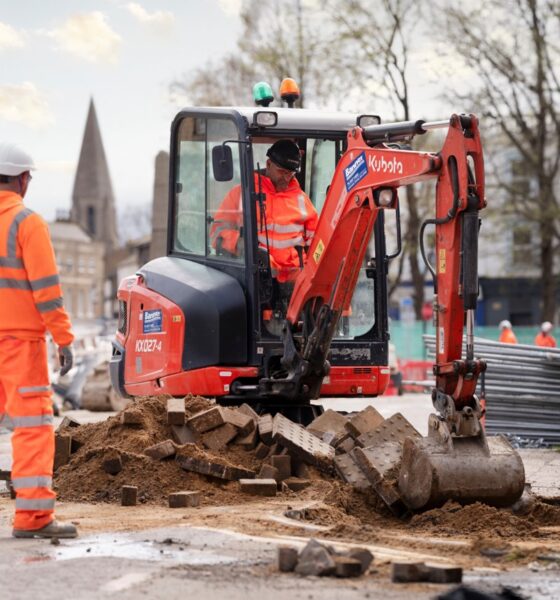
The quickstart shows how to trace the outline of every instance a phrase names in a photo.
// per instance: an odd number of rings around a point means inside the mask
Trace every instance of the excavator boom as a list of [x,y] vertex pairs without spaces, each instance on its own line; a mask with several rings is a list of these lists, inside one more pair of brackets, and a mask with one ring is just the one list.
[[[487,368],[483,360],[474,358],[474,316],[478,291],[477,267],[479,212],[485,206],[483,156],[476,117],[472,115],[453,115],[449,120],[435,123],[409,122],[352,129],[348,134],[348,146],[335,171],[305,265],[296,281],[283,330],[284,355],[281,362],[285,370],[279,376],[261,379],[262,392],[300,401],[318,397],[323,378],[329,373],[328,352],[341,314],[349,305],[376,218],[381,210],[395,209],[397,202],[397,188],[436,177],[436,216],[424,224],[435,226],[436,248],[436,268],[430,267],[434,280],[434,309],[436,316],[437,353],[434,367],[436,386],[432,394],[436,414],[430,416],[428,439],[406,439],[398,488],[405,504],[414,509],[440,504],[450,498],[467,502],[481,500],[497,505],[511,504],[521,496],[524,485],[524,470],[519,456],[504,439],[487,439],[480,422],[483,412],[475,392],[479,375]],[[421,152],[395,147],[398,142],[443,125],[449,129],[440,153]],[[462,356],[464,322],[466,326],[466,358]]]

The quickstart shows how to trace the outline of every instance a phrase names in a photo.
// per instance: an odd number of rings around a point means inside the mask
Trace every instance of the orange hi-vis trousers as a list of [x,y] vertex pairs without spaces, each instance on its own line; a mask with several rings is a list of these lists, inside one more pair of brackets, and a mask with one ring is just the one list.
[[42,339],[26,340],[3,336],[0,340],[0,414],[5,413],[1,425],[13,426],[12,443],[12,467],[11,476],[13,487],[16,492],[14,528],[18,529],[31,530],[42,528],[54,519],[55,494],[52,488],[54,445],[53,414],[48,374],[46,340]]

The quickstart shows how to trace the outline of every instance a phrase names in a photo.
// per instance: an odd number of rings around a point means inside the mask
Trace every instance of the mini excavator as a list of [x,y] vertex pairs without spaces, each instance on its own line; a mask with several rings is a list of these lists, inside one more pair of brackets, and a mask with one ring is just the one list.
[[[436,330],[436,385],[432,393],[435,412],[429,418],[429,437],[405,440],[398,485],[403,501],[412,511],[439,505],[451,498],[465,503],[479,501],[498,506],[510,505],[521,496],[525,482],[522,460],[503,437],[487,437],[480,422],[484,412],[476,392],[477,380],[487,365],[474,355],[474,317],[478,293],[477,259],[479,211],[485,207],[483,154],[476,116],[454,114],[447,120],[382,123],[377,115],[336,113],[291,108],[297,94],[292,87],[281,95],[289,108],[269,106],[272,94],[257,87],[257,106],[249,108],[191,108],[180,111],[173,122],[171,134],[167,255],[151,261],[118,287],[119,319],[110,368],[113,386],[122,396],[185,395],[189,393],[212,397],[223,404],[249,403],[262,412],[286,412],[293,418],[308,422],[318,410],[310,401],[325,396],[375,396],[383,393],[389,381],[388,354],[387,282],[388,264],[400,251],[399,188],[431,179],[436,182],[435,217],[422,223],[420,249],[433,277]],[[304,157],[297,178],[319,212],[319,223],[289,299],[283,298],[271,273],[267,249],[258,235],[267,227],[265,209],[257,220],[256,205],[267,206],[253,173],[262,167],[268,147],[282,137],[296,141]],[[224,255],[210,243],[210,232],[221,201],[234,184],[241,186],[241,253]],[[448,131],[439,153],[411,150],[410,141],[438,128]],[[435,267],[429,263],[423,241],[427,226],[435,227]],[[387,254],[385,232],[392,214],[396,252]],[[466,355],[462,354],[465,329]]]

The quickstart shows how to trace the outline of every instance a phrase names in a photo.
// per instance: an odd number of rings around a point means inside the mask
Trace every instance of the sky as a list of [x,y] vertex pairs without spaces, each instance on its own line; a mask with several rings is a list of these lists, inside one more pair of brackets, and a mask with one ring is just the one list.
[[169,148],[170,123],[180,107],[170,99],[169,84],[190,71],[233,50],[241,29],[238,16],[240,0],[71,0],[0,0],[0,140],[15,143],[32,155],[37,166],[26,200],[27,205],[48,220],[54,220],[57,209],[69,210],[75,174],[90,98],[94,101],[111,175],[118,212],[127,206],[152,204],[155,154]]

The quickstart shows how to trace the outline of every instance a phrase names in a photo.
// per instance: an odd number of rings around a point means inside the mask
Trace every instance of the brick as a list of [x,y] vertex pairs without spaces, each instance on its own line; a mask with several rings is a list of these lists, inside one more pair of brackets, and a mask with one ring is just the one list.
[[224,421],[231,424],[236,427],[240,435],[243,436],[247,435],[255,429],[255,421],[248,415],[230,408],[224,408],[223,411]]
[[335,576],[343,578],[353,577],[357,577],[362,574],[361,565],[360,561],[355,559],[342,556],[334,556],[335,566]]
[[391,579],[393,583],[408,583],[426,581],[426,575],[427,577],[425,566],[423,562],[393,562],[391,568]]
[[269,447],[269,452],[267,456],[268,461],[270,461],[271,456],[280,455],[282,448],[280,444],[274,443]]
[[271,414],[266,414],[260,416],[258,420],[258,426],[259,436],[262,442],[268,445],[272,444],[273,428],[273,420]]
[[381,414],[372,406],[368,406],[357,414],[350,418],[345,425],[346,430],[355,438],[359,437],[361,435],[378,427],[384,420]]
[[169,439],[149,447],[144,450],[144,454],[156,460],[162,460],[174,456],[176,452],[176,447],[172,440]]
[[187,424],[179,426],[180,425],[170,425],[171,433],[174,441],[179,445],[183,445],[191,443],[193,444],[197,443],[200,439],[200,434],[192,430]]
[[396,413],[389,418],[385,420],[376,428],[359,436],[356,440],[356,445],[365,448],[379,445],[386,442],[398,442],[402,443],[407,437],[420,438],[420,434],[401,413]]
[[339,413],[331,409],[328,409],[321,415],[313,420],[306,428],[309,431],[321,439],[324,434],[330,432],[334,434],[342,433],[346,433],[345,426],[347,418]]
[[107,473],[111,475],[115,475],[119,473],[122,469],[122,459],[120,454],[117,450],[113,450],[106,453],[104,459],[102,463],[102,469]]
[[120,415],[120,421],[123,426],[136,427],[141,427],[144,423],[144,419],[142,414],[140,410],[136,409],[127,409],[122,411]]
[[259,478],[255,479],[240,479],[239,481],[240,491],[249,494],[268,497],[272,496],[276,496],[277,488],[277,483],[275,479],[262,479]]
[[293,572],[297,564],[298,560],[298,551],[296,548],[284,546],[280,546],[278,549],[278,568],[280,572]]
[[274,479],[275,481],[279,481],[279,470],[275,467],[271,465],[265,464],[261,468],[258,477],[262,479]]
[[271,465],[278,470],[278,481],[283,481],[291,476],[291,457],[288,455],[276,455],[271,457]]
[[336,445],[336,450],[337,454],[344,454],[350,452],[354,448],[355,444],[354,440],[350,435],[344,439]]
[[304,479],[309,478],[310,474],[310,469],[308,465],[304,462],[300,460],[296,459],[292,459],[292,471],[293,475],[299,478]]
[[255,427],[249,434],[243,437],[239,437],[239,435],[235,441],[235,444],[238,445],[247,450],[252,450],[257,446],[258,438],[258,432]]
[[312,483],[308,480],[302,479],[294,477],[289,477],[282,482],[292,491],[294,492],[298,492],[308,487]]
[[363,574],[367,571],[371,564],[374,558],[373,554],[368,550],[364,548],[352,548],[342,554],[345,556],[352,559],[359,561],[361,566],[361,574]]
[[70,459],[71,451],[72,437],[67,434],[55,434],[55,445],[54,468],[55,471],[62,466],[68,463]]
[[424,566],[427,573],[426,580],[431,583],[446,584],[457,583],[461,583],[463,572],[461,567],[457,566],[444,565],[427,563]]
[[260,442],[256,448],[255,452],[255,456],[256,458],[261,460],[265,458],[269,455],[270,449],[270,447],[262,442]]
[[251,417],[255,423],[255,425],[257,425],[259,418],[259,416],[251,406],[245,403],[244,402],[237,410],[242,413],[246,415]]
[[68,416],[64,416],[56,431],[56,433],[62,432],[66,429],[69,428],[73,428],[81,426],[81,424],[77,421]]
[[302,575],[321,576],[331,575],[335,572],[336,564],[333,558],[330,554],[327,548],[312,538],[300,553],[297,564],[294,572]]
[[229,423],[226,423],[201,435],[204,446],[214,451],[220,450],[226,447],[228,443],[232,441],[238,434],[237,428],[233,425]]
[[184,425],[186,417],[185,402],[183,398],[168,398],[167,401],[167,423],[170,425]]
[[187,420],[187,425],[197,433],[204,433],[222,425],[225,423],[222,407],[216,406],[212,408],[194,415]]
[[80,441],[73,437],[71,439],[71,454],[73,454],[79,450],[84,444],[84,443]]
[[331,471],[335,454],[334,448],[318,439],[302,427],[294,423],[279,413],[274,417],[273,426],[273,438],[275,442],[280,444],[289,450],[292,455],[327,472]]
[[178,492],[169,494],[168,498],[168,502],[169,508],[199,507],[200,503],[200,492],[196,491],[182,491]]
[[400,442],[386,442],[375,447],[365,448],[356,448],[347,456],[351,456],[361,469],[365,476],[385,503],[395,515],[400,516],[408,511],[401,498],[397,487],[398,467],[401,461],[402,451]]
[[363,492],[371,491],[372,487],[370,483],[359,466],[354,459],[352,453],[336,456],[334,460],[335,469],[340,478],[345,482],[351,485],[356,489]]
[[185,470],[226,480],[238,480],[242,478],[255,478],[255,472],[247,469],[226,464],[220,461],[216,460],[211,461],[207,459],[182,455],[177,455],[176,460],[181,467]]
[[121,487],[121,506],[135,506],[137,503],[137,499],[138,487],[126,485]]

